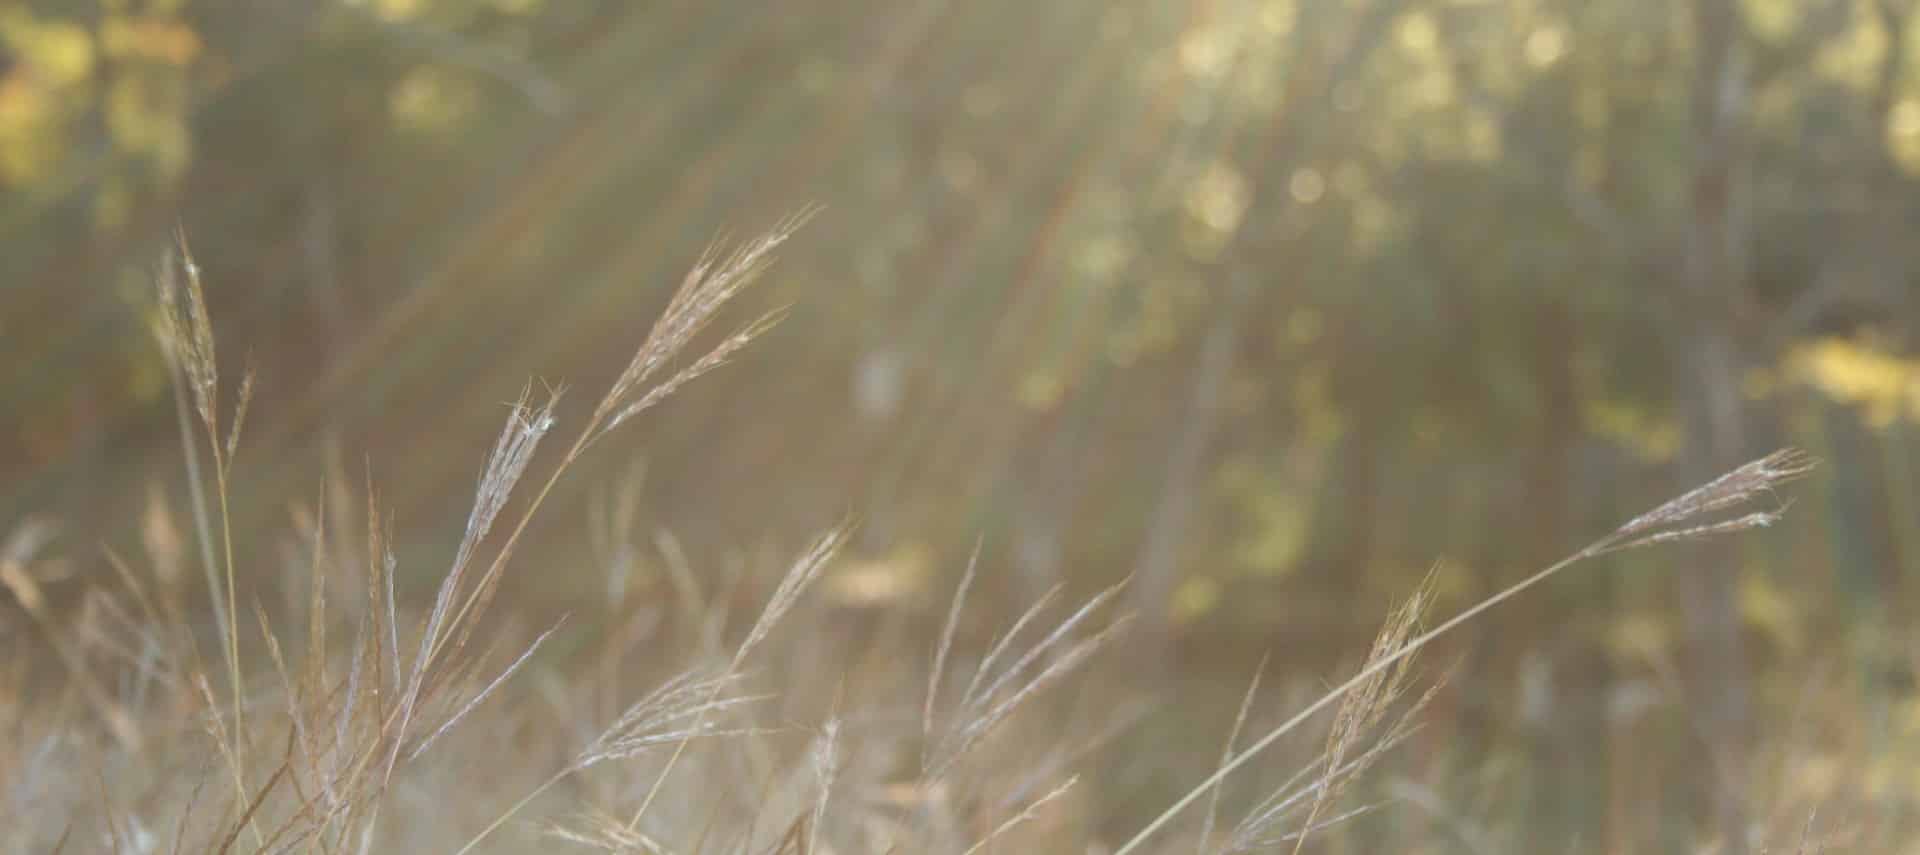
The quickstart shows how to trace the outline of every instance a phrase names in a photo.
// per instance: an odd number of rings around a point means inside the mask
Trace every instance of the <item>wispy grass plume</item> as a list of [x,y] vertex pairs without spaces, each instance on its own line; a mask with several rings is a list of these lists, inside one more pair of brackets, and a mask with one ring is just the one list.
[[1370,659],[1357,674],[1325,694],[1245,749],[1148,823],[1113,854],[1122,855],[1139,850],[1178,815],[1227,776],[1319,712],[1353,692],[1377,683],[1383,673],[1395,668],[1437,638],[1581,561],[1622,549],[1685,538],[1708,537],[1744,531],[1774,523],[1781,512],[1778,508],[1754,512],[1725,521],[1702,521],[1706,518],[1772,496],[1774,488],[1811,472],[1815,461],[1798,450],[1786,449],[1745,464],[1630,521],[1577,552],[1492,595],[1432,629],[1399,643],[1385,655]]

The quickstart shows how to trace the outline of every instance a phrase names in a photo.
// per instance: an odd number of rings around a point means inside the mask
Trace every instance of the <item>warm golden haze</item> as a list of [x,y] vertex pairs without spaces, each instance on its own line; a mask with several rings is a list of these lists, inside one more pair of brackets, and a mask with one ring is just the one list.
[[1912,0],[972,0],[653,0],[19,0],[0,4],[0,651],[0,829],[0,852],[516,852],[542,846],[649,852],[1648,852],[1907,851],[1920,832],[1920,674],[1914,629],[1920,564],[1920,4]]

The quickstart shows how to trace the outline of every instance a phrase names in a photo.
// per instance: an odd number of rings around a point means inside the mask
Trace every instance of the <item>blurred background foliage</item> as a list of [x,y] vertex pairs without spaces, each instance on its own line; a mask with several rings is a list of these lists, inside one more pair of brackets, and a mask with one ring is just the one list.
[[[537,528],[542,568],[514,594],[528,609],[562,608],[606,585],[588,547],[590,510],[622,472],[642,473],[638,517],[705,562],[795,539],[852,510],[864,523],[835,591],[854,608],[938,603],[979,538],[1008,609],[1060,582],[1088,589],[1133,573],[1146,636],[1189,678],[1232,696],[1263,647],[1285,668],[1328,670],[1437,559],[1448,602],[1483,596],[1609,529],[1704,471],[1794,443],[1827,460],[1783,527],[1722,550],[1647,552],[1555,585],[1455,645],[1466,661],[1439,714],[1477,757],[1530,756],[1535,772],[1471,765],[1493,787],[1547,801],[1530,818],[1568,839],[1656,833],[1661,779],[1698,761],[1685,712],[1644,713],[1634,692],[1737,681],[1741,710],[1703,710],[1762,745],[1815,673],[1851,722],[1804,762],[1874,754],[1880,808],[1915,811],[1914,607],[1920,587],[1920,29],[1913,0],[1223,0],[1088,2],[783,0],[13,0],[0,20],[0,513],[59,517],[72,544],[129,540],[153,495],[184,497],[174,405],[149,329],[154,265],[177,223],[195,244],[225,353],[250,355],[262,379],[236,485],[245,550],[267,563],[290,506],[312,501],[323,475],[380,488],[408,550],[432,556],[455,540],[482,450],[528,376],[595,389],[615,372],[686,269],[719,234],[746,235],[809,203],[824,205],[744,311],[792,307],[775,333],[600,455],[606,479],[571,491]],[[1821,776],[1786,776],[1817,795]]]

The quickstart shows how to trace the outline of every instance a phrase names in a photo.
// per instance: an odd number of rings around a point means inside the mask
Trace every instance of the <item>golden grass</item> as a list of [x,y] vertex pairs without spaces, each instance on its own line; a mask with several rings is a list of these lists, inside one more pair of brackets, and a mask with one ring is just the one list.
[[[428,604],[400,602],[391,534],[370,484],[364,497],[363,551],[345,545],[353,525],[341,477],[330,479],[314,511],[297,517],[304,569],[304,645],[286,646],[279,635],[302,615],[273,615],[259,599],[243,604],[229,510],[230,484],[253,382],[249,372],[223,417],[220,370],[198,270],[182,238],[159,278],[160,337],[199,435],[183,437],[191,469],[204,441],[215,508],[189,508],[202,530],[220,529],[220,547],[201,550],[220,663],[210,668],[181,601],[184,542],[163,506],[146,518],[147,572],[108,551],[115,578],[88,624],[64,623],[47,608],[34,574],[45,531],[23,525],[0,553],[0,579],[63,665],[61,680],[93,720],[50,721],[10,704],[0,778],[8,782],[0,818],[18,832],[0,851],[269,852],[525,851],[529,834],[604,852],[983,852],[1085,849],[1092,842],[1086,762],[1106,736],[1072,747],[1042,726],[1022,727],[1066,707],[1048,704],[1127,629],[1128,615],[1111,614],[1125,581],[1064,608],[1061,588],[1044,594],[981,650],[956,641],[981,558],[967,561],[925,667],[894,655],[877,685],[915,683],[920,697],[895,704],[865,696],[849,707],[843,663],[805,660],[806,638],[778,640],[847,539],[848,524],[824,533],[789,562],[752,623],[736,629],[674,540],[657,542],[687,628],[683,643],[657,643],[636,668],[633,621],[610,610],[596,668],[540,662],[565,621],[532,632],[491,608],[524,533],[552,490],[599,440],[737,354],[776,319],[752,320],[676,370],[670,368],[804,221],[805,213],[731,252],[703,257],[502,536],[494,536],[547,436],[559,427],[560,390],[521,393],[482,467],[464,532]],[[1243,747],[1262,677],[1253,675],[1213,772],[1147,821],[1135,821],[1113,853],[1294,851],[1383,804],[1346,804],[1359,779],[1412,734],[1440,685],[1414,670],[1415,655],[1445,634],[1579,562],[1624,550],[1769,526],[1781,509],[1747,510],[1813,466],[1791,450],[1763,457],[1658,507],[1559,562],[1423,631],[1433,590],[1420,586],[1388,618],[1358,671]],[[1311,722],[1323,727],[1307,760],[1218,832],[1228,780]],[[625,590],[633,528],[611,509],[598,528],[605,554],[623,556],[612,590]],[[595,702],[631,670],[656,674],[655,686],[596,722]],[[831,700],[817,724],[794,724],[794,711]],[[328,596],[342,579],[360,588],[345,599]],[[36,697],[17,684],[0,697]],[[208,788],[216,764],[227,783]],[[682,661],[661,673],[663,653]]]

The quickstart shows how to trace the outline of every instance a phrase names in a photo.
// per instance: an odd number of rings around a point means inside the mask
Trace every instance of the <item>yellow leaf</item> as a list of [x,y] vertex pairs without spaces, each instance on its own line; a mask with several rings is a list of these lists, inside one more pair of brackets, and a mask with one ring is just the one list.
[[1871,425],[1884,428],[1898,418],[1920,419],[1920,361],[1908,359],[1855,342],[1838,339],[1824,339],[1794,348],[1785,361],[1787,374],[1798,382],[1812,386],[1836,400],[1860,406]]
[[1799,610],[1795,607],[1792,598],[1771,578],[1763,574],[1746,574],[1741,580],[1738,595],[1741,616],[1750,625],[1755,627],[1790,653],[1797,653],[1802,649],[1804,640]]
[[1205,616],[1218,606],[1222,593],[1219,581],[1206,577],[1190,577],[1182,582],[1173,595],[1171,607],[1173,621],[1178,624],[1185,624]]
[[13,49],[32,76],[49,86],[62,87],[83,81],[90,76],[95,60],[91,37],[85,28],[68,21],[35,19],[31,12],[17,9],[0,16],[0,42]]

